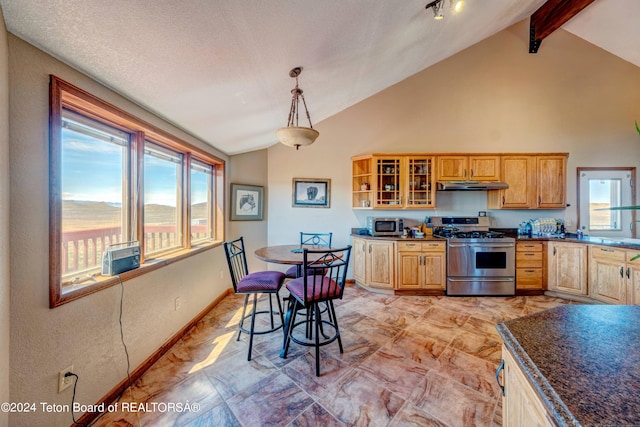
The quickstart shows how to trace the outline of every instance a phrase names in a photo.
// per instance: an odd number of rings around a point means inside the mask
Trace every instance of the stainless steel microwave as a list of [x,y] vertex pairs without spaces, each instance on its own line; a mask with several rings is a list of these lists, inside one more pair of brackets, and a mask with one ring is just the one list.
[[375,236],[400,236],[403,232],[404,226],[404,222],[402,218],[389,218],[367,217],[367,228],[370,235]]

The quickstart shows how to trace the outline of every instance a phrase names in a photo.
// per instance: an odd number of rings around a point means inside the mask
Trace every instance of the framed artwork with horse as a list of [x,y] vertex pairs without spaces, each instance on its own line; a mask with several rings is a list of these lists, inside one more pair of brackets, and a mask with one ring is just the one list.
[[305,207],[326,208],[330,208],[330,179],[302,178],[293,178],[293,197],[292,207]]
[[257,186],[231,183],[231,214],[230,218],[232,221],[249,220],[263,220],[263,214],[264,190],[263,186]]

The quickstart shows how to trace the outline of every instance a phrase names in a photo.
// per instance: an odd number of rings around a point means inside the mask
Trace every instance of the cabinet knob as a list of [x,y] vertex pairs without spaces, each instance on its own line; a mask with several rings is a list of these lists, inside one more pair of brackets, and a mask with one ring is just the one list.
[[624,266],[621,266],[619,270],[620,277],[623,278]]
[[630,267],[627,267],[626,274],[627,279],[630,279]]

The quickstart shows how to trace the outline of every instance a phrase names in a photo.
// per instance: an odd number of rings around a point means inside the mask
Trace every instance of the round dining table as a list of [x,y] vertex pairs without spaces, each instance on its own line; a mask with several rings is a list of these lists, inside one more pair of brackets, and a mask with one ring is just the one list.
[[[279,245],[263,247],[255,250],[255,256],[264,261],[273,263],[293,265],[302,265],[303,261],[303,248],[314,249],[320,248],[309,245],[292,244],[294,245]],[[326,249],[330,248],[324,247]]]
[[254,251],[256,257],[264,261],[273,263],[297,266],[297,276],[301,275],[303,260],[303,249],[324,250],[328,251],[336,248],[325,246],[304,245],[298,244],[294,244],[290,245],[278,245],[263,247]]

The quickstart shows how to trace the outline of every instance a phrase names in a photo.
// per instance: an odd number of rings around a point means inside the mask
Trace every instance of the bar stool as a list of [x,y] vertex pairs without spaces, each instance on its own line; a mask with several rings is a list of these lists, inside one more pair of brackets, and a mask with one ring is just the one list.
[[[283,327],[284,323],[282,307],[278,293],[284,281],[284,273],[276,271],[260,271],[249,274],[246,259],[243,236],[235,240],[223,243],[235,294],[245,294],[241,321],[239,322],[237,342],[243,332],[249,335],[249,346],[247,360],[251,360],[252,347],[254,335],[270,333]],[[265,330],[255,330],[256,315],[269,314],[270,320],[270,328]],[[257,311],[257,302],[259,294],[269,294],[269,310],[263,310]],[[253,305],[250,313],[246,313],[247,306],[250,295],[253,295]],[[278,311],[273,311],[272,295],[276,296]],[[246,318],[251,318],[250,328],[246,329],[243,324]],[[274,314],[278,314],[280,318],[280,324],[276,325],[274,321]]]
[[[314,233],[300,232],[300,245],[311,245],[317,247],[330,247],[332,240],[332,232],[326,233]],[[293,279],[297,277],[300,273],[300,266],[291,266],[285,273],[285,277],[288,279]]]
[[[341,354],[343,350],[337,318],[334,307],[333,300],[342,298],[351,250],[351,245],[344,248],[328,250],[303,249],[303,271],[301,276],[288,282],[286,286],[290,293],[288,309],[285,319],[285,343],[280,357],[286,358],[291,340],[301,345],[315,347],[316,367],[316,376],[320,376],[320,347],[337,340]],[[322,302],[326,302],[327,318],[323,320],[320,306]],[[308,312],[301,320],[296,320],[296,316],[303,308]],[[294,329],[304,325],[304,337],[299,334],[294,334]],[[325,334],[325,330],[329,330],[330,334]]]

